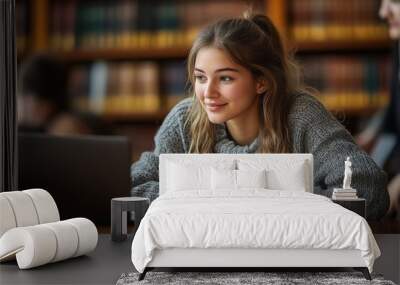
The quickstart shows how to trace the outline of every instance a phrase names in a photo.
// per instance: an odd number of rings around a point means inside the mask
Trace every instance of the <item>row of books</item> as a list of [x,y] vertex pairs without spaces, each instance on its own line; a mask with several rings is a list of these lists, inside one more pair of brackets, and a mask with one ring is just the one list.
[[[138,63],[130,62],[109,62],[100,61],[87,65],[77,65],[71,70],[69,84],[69,91],[74,107],[82,111],[88,111],[100,114],[132,114],[157,112],[161,110],[168,110],[186,95],[187,85],[186,70],[183,61],[156,62],[148,61]],[[306,84],[318,90],[319,98],[327,108],[334,111],[341,110],[345,111],[381,108],[388,103],[389,67],[388,58],[373,58],[313,57],[302,60]]]
[[295,40],[302,41],[313,40],[313,41],[336,40],[364,40],[387,39],[387,28],[383,21],[379,19],[378,15],[380,0],[292,0],[290,13],[293,20],[291,24],[292,30],[292,35]]
[[222,17],[232,17],[240,15],[249,7],[249,3],[264,14],[263,6],[264,2],[260,0],[244,1],[230,0],[210,1],[180,1],[176,0],[164,1],[159,0],[133,1],[120,0],[116,1],[67,1],[55,0],[50,11],[50,39],[52,48],[67,51],[79,48],[86,49],[105,49],[163,47],[190,46],[199,29],[208,23]]
[[332,194],[332,199],[339,200],[345,200],[358,199],[357,192],[357,190],[355,189],[350,189],[334,188],[334,190]]
[[370,111],[374,111],[386,107],[389,102],[388,92],[383,92],[377,93],[372,96],[364,92],[360,92],[356,93],[352,92],[324,92],[319,94],[319,99],[327,109],[335,113],[338,112],[346,112],[358,114],[362,115],[362,114],[366,115],[370,114]]
[[321,99],[325,106],[333,110],[375,108],[379,108],[386,105],[388,101],[388,93],[390,81],[390,64],[388,56],[372,56],[368,57],[364,56],[355,57],[345,56],[311,56],[302,58],[302,67],[306,83],[321,92]]
[[[167,106],[171,107],[184,97],[186,80],[185,75],[185,67],[183,62],[177,61],[167,63],[159,65],[155,62],[149,61],[137,63],[129,62],[110,62],[99,61],[89,65],[80,65],[76,66],[71,70],[69,78],[69,95],[72,101],[74,109],[91,112],[103,115],[124,114],[151,113],[159,111],[162,107]],[[164,96],[160,96],[161,92]]]

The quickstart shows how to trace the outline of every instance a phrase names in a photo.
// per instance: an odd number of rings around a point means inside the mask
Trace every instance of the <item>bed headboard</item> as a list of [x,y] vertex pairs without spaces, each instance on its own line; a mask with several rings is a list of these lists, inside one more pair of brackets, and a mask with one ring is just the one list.
[[[213,165],[220,161],[231,162],[234,164],[236,169],[241,169],[241,166],[245,167],[261,165],[264,167],[271,168],[285,169],[290,170],[301,164],[304,168],[305,191],[313,193],[313,154],[228,154],[213,154],[161,154],[159,161],[159,189],[160,195],[166,192],[167,178],[168,180],[167,167],[169,161],[177,163],[192,164],[198,166],[203,165]],[[291,174],[291,171],[282,171],[278,178],[284,180],[297,179],[294,174]]]

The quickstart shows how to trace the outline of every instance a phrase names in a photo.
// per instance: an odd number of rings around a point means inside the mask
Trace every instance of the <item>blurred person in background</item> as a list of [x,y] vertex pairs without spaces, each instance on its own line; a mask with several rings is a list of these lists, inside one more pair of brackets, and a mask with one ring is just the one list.
[[375,156],[378,163],[387,171],[389,179],[388,190],[390,197],[390,205],[386,217],[400,219],[400,142],[399,138],[400,134],[400,76],[399,61],[400,19],[400,0],[382,0],[379,12],[379,16],[388,22],[390,38],[396,42],[393,54],[392,67],[393,72],[391,81],[390,100],[387,108],[374,117],[364,131],[356,137],[358,144],[366,150],[371,152],[373,157]]
[[48,133],[56,135],[89,134],[110,134],[110,129],[98,117],[88,114],[72,112],[69,107],[69,102],[67,90],[68,74],[65,66],[58,60],[50,55],[42,54],[32,56],[22,64],[19,75],[18,98],[18,127],[20,132],[37,132]]

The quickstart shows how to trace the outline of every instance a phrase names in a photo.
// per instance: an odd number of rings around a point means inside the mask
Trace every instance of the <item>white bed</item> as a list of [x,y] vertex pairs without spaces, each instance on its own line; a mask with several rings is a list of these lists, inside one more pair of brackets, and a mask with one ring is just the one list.
[[132,261],[137,270],[142,273],[140,279],[144,278],[146,271],[156,267],[294,267],[353,267],[362,271],[368,280],[372,271],[374,261],[380,254],[379,248],[365,219],[322,196],[313,194],[313,162],[311,154],[162,154],[160,158],[160,196],[150,206],[137,231],[132,244]]

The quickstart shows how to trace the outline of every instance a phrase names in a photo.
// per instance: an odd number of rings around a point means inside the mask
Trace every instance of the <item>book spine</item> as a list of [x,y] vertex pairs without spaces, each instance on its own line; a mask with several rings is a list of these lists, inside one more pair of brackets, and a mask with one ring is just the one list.
[[308,70],[305,79],[306,84],[317,89],[321,94],[321,100],[328,109],[335,110],[345,110],[369,108],[380,108],[388,102],[389,83],[388,60],[388,56],[371,56],[367,57],[359,56],[355,57],[345,56],[316,56],[306,58],[303,62],[304,70]]
[[107,79],[108,77],[107,72],[108,68],[107,67],[107,63],[100,61],[93,64],[90,71],[90,76],[89,80],[90,84],[89,95],[89,108],[93,113],[100,114],[104,113],[104,104],[106,93]]
[[292,34],[294,39],[298,41],[304,41],[311,40],[315,41],[328,40],[362,40],[387,39],[388,37],[384,30],[384,24],[377,16],[379,1],[373,0],[331,0],[327,1],[317,0],[297,0],[290,2],[290,14],[293,15]]

